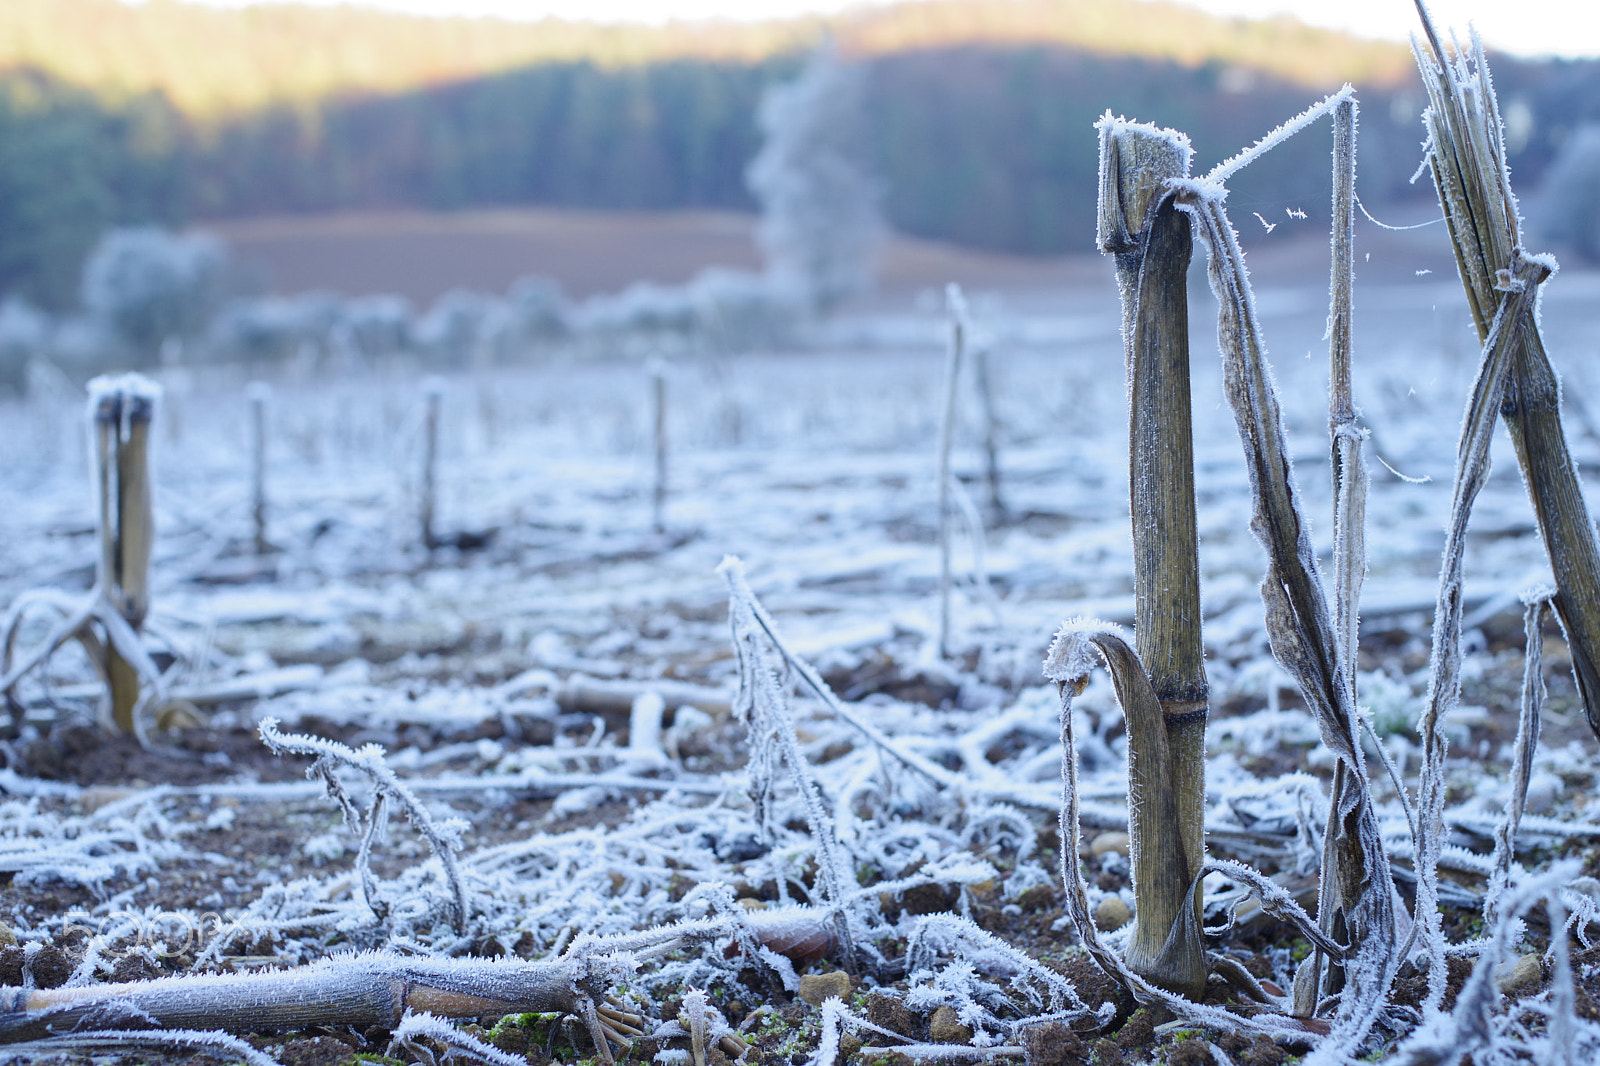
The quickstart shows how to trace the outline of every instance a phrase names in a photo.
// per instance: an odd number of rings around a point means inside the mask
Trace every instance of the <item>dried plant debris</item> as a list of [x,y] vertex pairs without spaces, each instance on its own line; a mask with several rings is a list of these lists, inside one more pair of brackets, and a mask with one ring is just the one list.
[[[1147,206],[1210,249],[1224,351],[1192,363],[1193,511],[1201,590],[1190,692],[1151,636],[1163,579],[1139,574],[1129,519],[1123,324],[1105,285],[1065,317],[1006,310],[977,291],[956,317],[967,356],[989,350],[981,428],[922,349],[939,320],[839,319],[837,348],[672,367],[670,500],[659,513],[651,411],[609,364],[487,368],[424,393],[402,375],[275,383],[259,449],[244,382],[170,376],[150,438],[152,526],[144,609],[101,581],[137,568],[98,552],[98,499],[85,490],[79,394],[0,400],[0,540],[7,714],[0,757],[0,1062],[131,1062],[812,1064],[997,1061],[1030,1064],[1592,1062],[1600,1052],[1600,827],[1578,602],[1519,479],[1492,475],[1497,420],[1522,419],[1519,461],[1553,439],[1526,413],[1538,382],[1533,326],[1561,322],[1560,281],[1515,245],[1514,205],[1498,214],[1512,241],[1482,280],[1476,366],[1436,350],[1440,326],[1362,302],[1363,251],[1351,245],[1356,109],[1344,90],[1209,174],[1190,176],[1187,141],[1144,128],[1169,165],[1148,204],[1126,198],[1101,235],[1139,312],[1138,227]],[[1229,177],[1288,136],[1318,136],[1329,118],[1336,139],[1333,309],[1323,318],[1326,254],[1296,282],[1251,276],[1225,199]],[[1200,841],[1150,828],[1175,821],[1156,763],[1167,710],[1204,699]],[[947,536],[972,487],[1001,468],[1006,494],[970,582]],[[1430,48],[1441,108],[1460,98],[1493,118],[1480,57]],[[108,642],[140,675],[132,733],[100,729],[116,713],[100,667]],[[1165,986],[1135,961],[1146,941],[1190,968]],[[1380,438],[1386,463],[1435,478],[1419,485],[1363,467]],[[521,417],[486,421],[483,396],[525,397]],[[1320,345],[1327,330],[1333,385],[1317,361],[1266,356]],[[441,532],[457,525],[498,534],[470,550]],[[1139,900],[1139,882],[1164,884],[1169,915]],[[271,489],[269,551],[261,517],[261,477]]]

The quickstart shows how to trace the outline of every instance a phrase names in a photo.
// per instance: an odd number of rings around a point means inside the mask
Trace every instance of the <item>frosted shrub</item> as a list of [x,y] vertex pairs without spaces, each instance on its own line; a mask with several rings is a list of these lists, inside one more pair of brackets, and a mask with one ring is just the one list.
[[747,182],[763,213],[756,235],[774,282],[791,290],[809,311],[827,311],[847,298],[868,289],[873,281],[875,258],[885,231],[880,207],[881,185],[869,172],[862,123],[863,71],[841,62],[830,47],[817,51],[796,80],[768,91],[757,116],[764,138],[763,147],[747,171]]
[[406,351],[413,346],[415,327],[415,312],[409,300],[398,295],[380,294],[353,299],[345,303],[340,310],[339,323],[347,332],[348,339],[361,354],[370,360],[393,355]]
[[10,389],[20,393],[25,389],[27,363],[41,354],[49,338],[50,322],[48,317],[23,300],[8,297],[0,306],[0,389]]
[[709,344],[723,351],[739,351],[780,345],[792,338],[796,320],[803,310],[793,290],[774,284],[770,278],[730,269],[711,268],[698,273],[688,286],[699,329]]
[[615,295],[597,296],[586,302],[580,310],[578,320],[582,333],[607,348],[627,350],[632,344],[641,342],[652,348],[666,347],[680,348],[687,345],[697,332],[698,321],[694,304],[686,288],[638,281]]
[[224,357],[255,362],[269,362],[287,359],[307,337],[301,309],[292,301],[278,298],[233,301],[225,306],[213,322],[208,338],[213,352]]
[[113,229],[102,238],[85,264],[82,285],[82,304],[91,318],[97,320],[136,366],[153,365],[164,343],[170,339],[189,339],[200,332],[216,308],[224,290],[226,254],[222,244],[203,234],[178,235],[156,227]]
[[441,296],[417,324],[415,336],[418,346],[436,366],[464,366],[486,359],[504,328],[505,311],[502,302],[493,297],[464,290],[453,290]]
[[533,346],[566,339],[573,331],[573,309],[559,283],[546,277],[530,275],[517,279],[508,289],[506,297],[510,334],[514,344]]

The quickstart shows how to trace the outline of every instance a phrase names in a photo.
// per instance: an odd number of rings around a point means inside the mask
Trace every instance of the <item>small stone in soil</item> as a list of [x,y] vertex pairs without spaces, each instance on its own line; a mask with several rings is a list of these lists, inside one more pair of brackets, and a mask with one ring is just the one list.
[[1541,957],[1536,953],[1530,953],[1501,964],[1496,971],[1496,982],[1501,991],[1508,995],[1517,995],[1531,990],[1543,979]]
[[1117,896],[1106,896],[1096,907],[1094,915],[1095,924],[1103,932],[1113,931],[1127,924],[1131,916],[1130,910],[1126,903]]
[[841,970],[827,973],[803,975],[800,980],[799,995],[804,1001],[818,1007],[827,999],[835,996],[847,1002],[851,994],[852,987],[849,975]]
[[937,1043],[969,1044],[973,1035],[972,1029],[961,1022],[955,1009],[947,1005],[938,1008],[934,1013],[930,1022],[930,1038]]
[[1126,857],[1130,853],[1131,839],[1128,833],[1119,831],[1109,831],[1098,834],[1090,845],[1090,854],[1097,857],[1112,852]]

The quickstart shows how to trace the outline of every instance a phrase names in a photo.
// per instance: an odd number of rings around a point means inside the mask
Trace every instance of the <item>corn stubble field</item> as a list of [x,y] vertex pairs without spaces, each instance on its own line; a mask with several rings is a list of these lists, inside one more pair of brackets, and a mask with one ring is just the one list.
[[[16,989],[85,989],[78,1001],[9,999],[0,1054],[136,1061],[784,1062],[1281,1063],[1348,1036],[1365,975],[1309,989],[1312,1010],[1290,1011],[1319,930],[1294,921],[1295,904],[1316,915],[1331,791],[1353,790],[1295,681],[1269,651],[1251,489],[1211,338],[1217,306],[1193,277],[1195,490],[1208,696],[1203,820],[1208,857],[1238,862],[1203,877],[1200,909],[1213,955],[1196,1004],[1156,991],[1083,947],[1121,959],[1134,932],[1127,733],[1110,678],[1097,670],[1070,706],[1083,882],[1062,879],[1062,694],[1040,669],[1063,619],[1135,620],[1123,352],[1109,259],[1104,284],[1048,303],[976,300],[966,350],[986,348],[1000,471],[997,502],[986,479],[985,414],[967,364],[955,394],[953,522],[941,522],[938,467],[947,326],[937,312],[848,314],[813,351],[680,359],[664,369],[666,491],[658,506],[652,376],[634,360],[535,356],[440,382],[431,550],[421,544],[429,391],[401,364],[311,380],[278,373],[265,400],[266,551],[254,543],[249,399],[240,370],[169,369],[152,428],[156,536],[142,640],[164,677],[140,737],[99,729],[103,688],[81,646],[70,641],[15,687],[0,776],[0,913],[16,942],[0,952],[0,980]],[[1355,243],[1354,386],[1371,467],[1357,681],[1371,809],[1391,878],[1396,962],[1351,1054],[1379,1061],[1586,1062],[1600,1043],[1600,818],[1592,808],[1596,750],[1559,627],[1535,613],[1543,724],[1522,790],[1512,786],[1526,650],[1521,597],[1550,573],[1511,445],[1498,433],[1465,544],[1460,704],[1447,717],[1437,881],[1420,894],[1414,845],[1432,626],[1461,420],[1479,360],[1444,226],[1393,234],[1362,224]],[[100,551],[82,392],[65,384],[0,408],[0,601],[12,606],[13,663],[91,593]],[[1312,546],[1333,573],[1325,328],[1326,242],[1286,228],[1244,230]],[[1567,269],[1544,286],[1542,333],[1566,384],[1568,443],[1586,477],[1600,460],[1591,362],[1600,272]],[[1418,896],[1438,899],[1442,981],[1431,991]],[[95,985],[186,975],[176,992],[96,1001]],[[948,632],[940,603],[942,525],[954,525]],[[1521,807],[1512,863],[1494,849],[1508,806]]]

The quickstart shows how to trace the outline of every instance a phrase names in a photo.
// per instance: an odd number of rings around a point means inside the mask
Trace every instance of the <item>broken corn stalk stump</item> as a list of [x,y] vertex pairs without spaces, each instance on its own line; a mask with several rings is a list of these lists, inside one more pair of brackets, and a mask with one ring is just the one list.
[[265,555],[271,550],[267,535],[266,451],[267,447],[267,407],[271,394],[271,388],[265,382],[251,382],[247,390],[250,412],[251,479],[252,517],[254,550],[257,555]]
[[952,283],[945,288],[950,330],[945,365],[938,448],[938,532],[940,556],[939,589],[938,656],[947,660],[951,654],[952,529],[953,517],[951,452],[953,445],[959,377],[970,330],[969,317],[965,299],[960,286]]
[[[1334,624],[1345,695],[1351,706],[1357,705],[1359,601],[1366,568],[1364,537],[1368,479],[1363,453],[1366,437],[1357,423],[1352,384],[1352,317],[1355,157],[1358,104],[1352,97],[1340,101],[1332,112],[1334,128],[1330,248],[1329,389],[1330,468],[1332,472],[1334,528]],[[1342,969],[1332,965],[1323,973],[1324,954],[1319,950],[1301,965],[1305,976],[1297,978],[1295,1012],[1309,1018],[1323,998],[1337,994],[1342,986]],[[1338,863],[1339,833],[1338,812],[1345,810],[1351,788],[1348,765],[1336,762],[1330,792],[1329,815],[1324,834],[1324,868],[1333,869]],[[1343,916],[1346,902],[1337,895],[1338,878],[1319,878],[1317,911],[1322,932],[1339,943],[1349,939]]]
[[[1518,262],[1532,258],[1522,250],[1518,204],[1510,185],[1498,105],[1480,43],[1448,55],[1423,5],[1418,4],[1428,48],[1417,47],[1417,61],[1431,103],[1424,115],[1429,163],[1480,343],[1487,344],[1496,312],[1507,289],[1517,283]],[[1526,306],[1500,405],[1558,589],[1552,604],[1569,644],[1574,672],[1590,728],[1600,738],[1600,548],[1560,418],[1561,386],[1545,350],[1535,305]]]
[[1108,655],[1129,729],[1129,804],[1137,920],[1126,954],[1129,968],[1166,989],[1197,999],[1204,990],[1207,970],[1199,928],[1200,884],[1196,874],[1204,860],[1204,737],[1207,712],[1207,686],[1203,658],[1194,480],[1186,277],[1193,249],[1190,220],[1175,204],[1170,183],[1188,175],[1191,153],[1186,139],[1169,131],[1113,120],[1102,120],[1097,242],[1102,252],[1114,255],[1122,305],[1130,410],[1130,505],[1135,568],[1135,634],[1139,655]]
[[[116,378],[99,378],[90,384],[90,417],[94,428],[96,469],[99,495],[99,537],[101,552],[97,581],[111,605],[137,634],[149,610],[149,571],[153,534],[152,502],[148,456],[149,434],[159,390],[145,378],[132,374]],[[114,724],[123,732],[134,731],[134,713],[140,697],[140,671],[118,649],[115,640],[105,641],[104,666]]]
[[441,545],[435,525],[437,502],[437,473],[439,442],[439,431],[444,385],[443,379],[431,376],[423,384],[424,406],[421,477],[419,499],[419,524],[421,540],[424,548],[430,551]]
[[35,1039],[78,1026],[88,1029],[125,1026],[132,1018],[155,1021],[161,1028],[212,1029],[235,1032],[288,1031],[321,1025],[397,1027],[409,1011],[427,1012],[441,1017],[468,1018],[530,1012],[553,1012],[586,1016],[592,1006],[591,1035],[620,1045],[642,1034],[642,1017],[611,1001],[595,1004],[581,988],[587,967],[582,959],[563,958],[547,961],[438,959],[386,953],[368,953],[327,960],[297,969],[246,974],[188,975],[141,982],[42,989],[7,989],[0,997],[0,1042]]
[[[1209,277],[1218,302],[1218,346],[1224,361],[1224,388],[1244,448],[1252,495],[1251,530],[1269,554],[1269,570],[1261,585],[1269,642],[1274,658],[1294,678],[1327,746],[1346,767],[1347,787],[1321,877],[1338,881],[1329,898],[1337,900],[1350,945],[1328,1053],[1345,1053],[1360,1045],[1382,1014],[1400,961],[1396,950],[1393,882],[1359,740],[1360,712],[1352,700],[1335,625],[1294,484],[1281,409],[1273,385],[1242,251],[1219,194],[1220,184],[1207,177],[1179,194],[1210,254]],[[1301,122],[1333,108],[1349,93],[1347,89],[1302,114]]]

